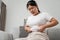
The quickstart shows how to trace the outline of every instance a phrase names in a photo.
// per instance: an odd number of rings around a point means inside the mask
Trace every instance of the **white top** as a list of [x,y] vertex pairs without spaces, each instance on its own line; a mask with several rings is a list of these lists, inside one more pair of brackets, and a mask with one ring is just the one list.
[[38,14],[39,15],[33,16],[34,15],[29,16],[27,20],[26,25],[29,25],[32,29],[37,31],[37,25],[41,25],[45,24],[51,20],[52,16],[45,12],[42,12]]

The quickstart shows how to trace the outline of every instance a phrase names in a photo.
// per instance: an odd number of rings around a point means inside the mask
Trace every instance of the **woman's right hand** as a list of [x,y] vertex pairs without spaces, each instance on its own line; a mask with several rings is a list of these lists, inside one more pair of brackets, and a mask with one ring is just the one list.
[[28,32],[32,32],[31,27],[30,29],[29,25],[25,25],[25,30]]

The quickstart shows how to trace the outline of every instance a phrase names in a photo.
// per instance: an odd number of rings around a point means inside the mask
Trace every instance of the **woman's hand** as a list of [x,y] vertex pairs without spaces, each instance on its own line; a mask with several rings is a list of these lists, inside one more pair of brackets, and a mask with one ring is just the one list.
[[28,32],[32,32],[30,27],[27,25],[25,25],[25,30]]
[[40,25],[42,26],[39,26],[39,30],[37,31],[43,32],[46,28],[45,29],[44,25]]

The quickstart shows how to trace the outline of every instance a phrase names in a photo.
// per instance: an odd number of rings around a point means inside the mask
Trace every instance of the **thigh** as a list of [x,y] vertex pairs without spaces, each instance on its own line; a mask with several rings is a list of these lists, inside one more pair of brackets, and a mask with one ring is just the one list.
[[28,40],[25,38],[16,38],[18,39],[13,39],[16,40]]
[[29,34],[27,38],[27,40],[49,40],[48,35],[44,33],[38,32],[33,32]]

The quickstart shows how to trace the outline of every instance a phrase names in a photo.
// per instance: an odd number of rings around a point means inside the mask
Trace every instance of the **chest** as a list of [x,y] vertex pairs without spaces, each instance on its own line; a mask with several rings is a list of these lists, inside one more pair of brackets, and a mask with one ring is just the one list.
[[39,25],[37,24],[41,25],[46,23],[48,21],[46,21],[44,16],[42,15],[38,16],[34,16],[30,17],[27,21],[28,21],[29,25]]

